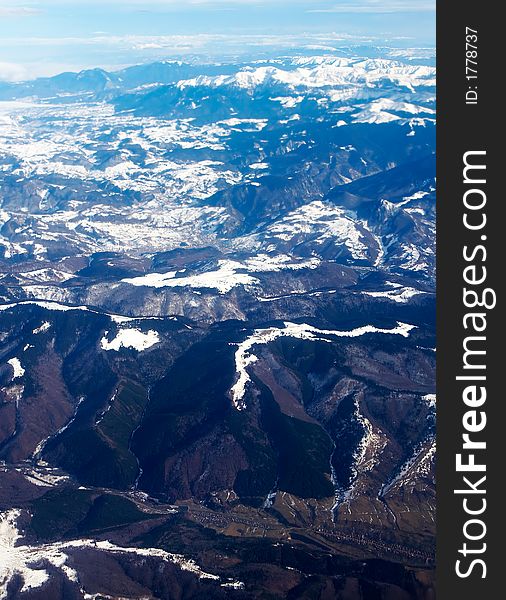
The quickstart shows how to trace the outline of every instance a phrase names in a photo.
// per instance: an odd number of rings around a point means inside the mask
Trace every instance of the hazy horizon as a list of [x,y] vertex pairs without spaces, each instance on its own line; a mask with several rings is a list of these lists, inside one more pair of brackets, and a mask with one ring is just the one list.
[[9,81],[25,80],[93,67],[100,67],[112,70],[135,64],[192,55],[208,56],[241,54],[247,52],[259,55],[273,50],[318,49],[329,51],[348,44],[372,44],[407,47],[433,46],[435,35],[435,14],[433,1],[386,0],[327,1],[246,0],[151,0],[147,2],[108,0],[103,1],[59,0],[23,2],[7,0],[0,3],[0,80]]

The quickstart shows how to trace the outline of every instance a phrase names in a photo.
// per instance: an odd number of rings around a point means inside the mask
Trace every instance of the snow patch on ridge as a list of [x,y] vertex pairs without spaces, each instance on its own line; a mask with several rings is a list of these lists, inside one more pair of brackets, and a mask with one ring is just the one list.
[[249,258],[242,262],[230,260],[218,260],[217,268],[192,275],[185,275],[185,271],[172,271],[165,273],[153,273],[133,278],[126,278],[121,281],[132,285],[158,288],[171,287],[188,287],[200,289],[204,288],[217,289],[220,294],[224,294],[230,291],[235,287],[241,285],[245,286],[259,284],[259,280],[248,273],[275,272],[286,270],[297,270],[306,268],[315,269],[318,265],[320,260],[313,258],[302,261],[296,261],[287,255],[272,256],[265,254],[261,254]]
[[[12,309],[18,306],[32,305],[37,306],[49,311],[62,312],[66,312],[75,310],[93,313],[93,314],[107,316],[114,322],[118,324],[128,322],[146,320],[163,320],[165,317],[153,316],[137,316],[133,317],[108,313],[99,311],[84,305],[68,305],[53,301],[37,300],[26,300],[7,304],[0,304],[0,312]],[[50,328],[50,323],[46,323],[31,332],[37,334]],[[177,319],[173,316],[170,316],[169,319]]]
[[15,357],[8,360],[7,362],[13,369],[13,379],[22,378],[25,373],[25,369],[23,368],[19,359]]
[[37,335],[46,331],[50,329],[51,325],[50,322],[45,321],[37,328],[32,331],[33,335]]
[[361,292],[365,295],[373,297],[379,298],[383,297],[398,303],[407,303],[413,297],[419,295],[426,294],[426,292],[410,287],[401,287],[393,290],[381,291],[367,291]]
[[[44,563],[48,563],[63,573],[69,581],[79,584],[80,580],[77,571],[68,564],[71,551],[82,548],[114,554],[129,555],[148,558],[152,557],[177,565],[180,569],[191,573],[200,579],[219,581],[219,576],[204,571],[192,560],[181,555],[167,552],[157,548],[143,548],[118,546],[108,541],[96,541],[89,539],[80,539],[57,543],[34,546],[30,546],[20,542],[22,537],[18,528],[18,520],[22,513],[18,510],[10,510],[4,513],[0,513],[0,600],[6,600],[8,596],[8,588],[9,584],[15,576],[21,576],[23,583],[20,593],[40,588],[49,580],[49,572],[43,567]],[[81,589],[81,593],[85,594],[85,590]]]
[[177,287],[210,288],[217,289],[221,295],[226,293],[238,285],[251,285],[259,282],[258,280],[245,273],[237,273],[237,269],[241,267],[240,263],[229,261],[219,261],[217,269],[201,273],[191,276],[176,276],[182,272],[174,271],[162,274],[158,273],[153,273],[139,277],[122,279],[122,282],[137,286],[142,286],[158,288],[169,287]]
[[122,348],[131,348],[140,352],[147,349],[160,342],[159,334],[155,330],[150,330],[146,333],[136,329],[123,329],[118,332],[113,340],[109,341],[107,338],[108,331],[100,341],[101,349],[108,351],[113,350],[118,351]]
[[427,394],[423,396],[422,395],[422,400],[427,403],[429,407],[434,408],[436,407],[436,394]]
[[315,236],[317,242],[322,244],[330,239],[339,244],[344,244],[354,259],[362,259],[367,258],[368,248],[364,238],[364,231],[343,209],[324,202],[318,199],[291,212],[281,220],[268,228],[268,233],[274,237],[286,242],[292,242],[302,236]]
[[408,337],[411,331],[416,326],[400,322],[393,329],[382,329],[371,325],[367,325],[350,330],[322,330],[304,323],[300,324],[289,322],[284,322],[284,328],[256,329],[251,336],[239,344],[235,356],[237,379],[229,392],[234,406],[237,410],[244,410],[246,406],[244,399],[247,385],[250,379],[247,369],[259,359],[251,351],[255,345],[267,344],[281,337],[293,337],[304,340],[331,342],[327,337],[359,337],[371,333],[398,335]]

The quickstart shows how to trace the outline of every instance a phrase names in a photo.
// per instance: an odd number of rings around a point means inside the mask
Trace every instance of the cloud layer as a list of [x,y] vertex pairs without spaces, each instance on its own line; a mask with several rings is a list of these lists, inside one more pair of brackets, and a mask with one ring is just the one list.
[[11,5],[13,6],[0,6],[0,18],[9,17],[23,17],[36,15],[41,12],[39,9],[31,7],[19,6]]
[[16,80],[99,66],[115,69],[132,64],[191,54],[202,56],[240,56],[246,52],[261,56],[280,50],[292,51],[296,49],[333,51],[340,43],[353,43],[387,45],[433,45],[435,35],[434,0],[0,0],[0,79]]
[[333,2],[331,6],[312,9],[308,12],[323,13],[365,13],[378,14],[402,12],[431,12],[436,10],[435,0],[359,0],[352,2],[345,0],[339,2]]
[[297,0],[149,0],[145,1],[139,0],[52,0],[33,2],[28,7],[13,0],[5,6],[0,8],[0,16],[21,16],[32,15],[55,6],[80,6],[93,5],[106,7],[112,6],[141,8],[145,10],[157,10],[165,8],[175,8],[179,9],[205,7],[209,8],[224,6],[232,7],[257,6],[262,7],[275,5],[288,7],[296,5],[304,7],[310,12],[362,13],[421,12],[435,10],[435,0],[329,0],[325,1]]

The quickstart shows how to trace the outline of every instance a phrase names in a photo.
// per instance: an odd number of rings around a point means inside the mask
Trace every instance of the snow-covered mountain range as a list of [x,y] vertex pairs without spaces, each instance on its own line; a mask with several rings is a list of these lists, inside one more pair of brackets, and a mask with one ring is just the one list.
[[[111,73],[98,69],[0,87],[0,489],[0,552],[10,557],[0,571],[0,598],[119,598],[129,588],[129,597],[198,598],[319,597],[314,590],[356,589],[419,595],[431,587],[434,542],[435,278],[435,70],[429,54],[348,48],[339,53],[274,57],[246,62],[160,62]],[[93,578],[93,565],[106,560],[114,576]],[[382,561],[383,571],[376,569],[371,558]]]

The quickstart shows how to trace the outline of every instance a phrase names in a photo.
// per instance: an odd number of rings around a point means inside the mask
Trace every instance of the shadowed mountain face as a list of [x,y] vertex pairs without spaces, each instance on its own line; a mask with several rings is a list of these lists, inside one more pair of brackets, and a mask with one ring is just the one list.
[[29,599],[98,598],[377,599],[428,599],[433,597],[435,412],[435,259],[434,68],[410,56],[362,58],[349,49],[341,56],[300,56],[239,64],[156,63],[113,73],[97,70],[0,87],[0,598]]

